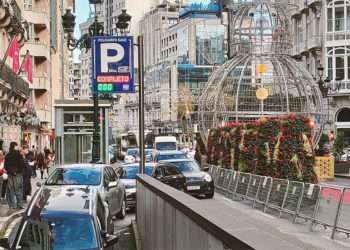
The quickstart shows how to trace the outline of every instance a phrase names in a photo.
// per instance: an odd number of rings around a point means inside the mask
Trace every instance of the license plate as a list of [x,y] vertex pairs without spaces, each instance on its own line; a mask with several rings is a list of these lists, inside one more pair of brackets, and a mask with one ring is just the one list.
[[200,190],[200,186],[189,186],[188,185],[187,190]]

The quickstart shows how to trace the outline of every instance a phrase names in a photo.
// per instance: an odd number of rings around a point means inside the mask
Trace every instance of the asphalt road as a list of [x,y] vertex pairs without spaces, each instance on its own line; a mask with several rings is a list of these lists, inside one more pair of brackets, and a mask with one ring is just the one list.
[[116,220],[114,221],[114,225],[115,233],[119,236],[119,240],[116,247],[113,249],[124,250],[136,250],[135,241],[133,235],[131,223],[131,221],[135,219],[135,214],[132,212],[128,212],[127,216],[122,220]]

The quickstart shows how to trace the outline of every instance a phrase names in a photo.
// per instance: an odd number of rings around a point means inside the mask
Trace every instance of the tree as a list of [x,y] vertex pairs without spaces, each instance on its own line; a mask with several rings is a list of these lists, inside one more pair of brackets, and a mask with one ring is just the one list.
[[344,133],[342,131],[338,131],[337,136],[334,142],[333,148],[333,152],[336,156],[339,160],[339,157],[343,154],[344,146],[345,148],[344,141]]

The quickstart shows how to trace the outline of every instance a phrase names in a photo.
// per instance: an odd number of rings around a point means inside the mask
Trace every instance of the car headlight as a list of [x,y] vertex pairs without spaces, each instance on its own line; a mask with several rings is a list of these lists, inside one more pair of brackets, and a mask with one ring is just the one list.
[[204,177],[204,180],[207,182],[211,182],[212,181],[212,177],[208,174],[207,173]]

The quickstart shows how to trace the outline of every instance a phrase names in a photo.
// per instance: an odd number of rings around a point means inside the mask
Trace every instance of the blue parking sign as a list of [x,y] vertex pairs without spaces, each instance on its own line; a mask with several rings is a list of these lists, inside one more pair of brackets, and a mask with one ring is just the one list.
[[92,81],[93,91],[101,93],[128,93],[135,92],[134,79],[134,69],[133,46],[133,37],[127,36],[120,37],[106,36],[92,38]]

